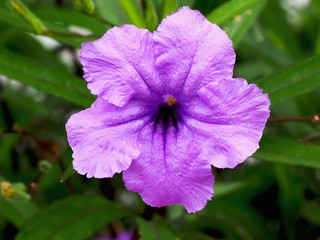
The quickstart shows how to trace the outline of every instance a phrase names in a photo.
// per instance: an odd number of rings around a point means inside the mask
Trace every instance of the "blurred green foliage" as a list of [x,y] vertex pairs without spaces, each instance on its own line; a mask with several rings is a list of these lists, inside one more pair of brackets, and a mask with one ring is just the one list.
[[[316,116],[320,111],[320,0],[291,1],[287,0],[214,0],[208,1],[194,0],[37,0],[6,0],[0,2],[0,101],[1,105],[0,126],[0,181],[12,184],[24,183],[31,198],[27,200],[0,195],[0,235],[4,239],[92,239],[108,235],[114,236],[124,231],[132,232],[134,240],[140,235],[143,240],[164,239],[290,239],[318,239],[320,235],[320,126]],[[137,194],[126,190],[119,175],[111,179],[89,179],[74,173],[70,148],[67,143],[64,125],[71,114],[89,106],[94,100],[86,86],[78,56],[81,43],[96,40],[114,25],[131,24],[154,31],[164,17],[185,4],[200,11],[212,22],[220,25],[233,41],[237,56],[234,75],[242,77],[264,89],[271,99],[271,116],[274,121],[268,122],[259,150],[247,161],[234,169],[213,170],[216,177],[215,194],[204,210],[196,214],[187,214],[181,205],[158,209],[147,207]]]

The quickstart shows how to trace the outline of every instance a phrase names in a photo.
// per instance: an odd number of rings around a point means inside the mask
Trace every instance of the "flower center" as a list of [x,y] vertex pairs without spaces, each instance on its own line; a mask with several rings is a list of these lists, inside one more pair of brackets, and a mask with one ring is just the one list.
[[163,96],[163,103],[160,104],[157,111],[153,117],[153,120],[155,127],[159,126],[159,125],[166,130],[167,129],[172,126],[177,129],[178,129],[178,123],[180,119],[178,113],[179,108],[180,110],[180,105],[177,101],[176,98],[171,95],[168,94]]
[[164,102],[170,106],[175,105],[173,104],[177,103],[176,97],[175,99],[172,95],[167,94],[163,96]]

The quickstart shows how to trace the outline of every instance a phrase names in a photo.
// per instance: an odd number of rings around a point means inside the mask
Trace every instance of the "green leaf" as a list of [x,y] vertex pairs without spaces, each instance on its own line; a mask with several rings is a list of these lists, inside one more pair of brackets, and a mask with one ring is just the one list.
[[163,2],[163,6],[162,17],[165,18],[166,16],[171,14],[177,10],[177,5],[178,5],[176,0],[164,0]]
[[42,211],[31,219],[30,220],[19,233],[16,239],[19,240],[30,240],[71,239],[76,240],[87,239],[92,236],[93,233],[115,220],[128,216],[130,213],[125,209],[121,208],[114,203],[106,200],[100,197],[90,196],[74,196],[55,202],[47,208]]
[[102,18],[107,20],[116,25],[122,25],[128,22],[128,21],[118,2],[119,1],[109,0],[95,0],[95,3],[97,7],[99,13],[101,17]]
[[203,213],[200,218],[192,218],[192,216],[188,216],[189,222],[185,227],[185,231],[189,231],[192,229],[200,230],[200,231],[212,229],[220,231],[224,237],[223,239],[275,239],[272,233],[268,227],[264,218],[252,207],[247,204],[240,203],[234,202],[232,198],[227,199],[223,199],[214,201],[208,203]]
[[66,180],[72,175],[75,173],[76,173],[76,172],[73,167],[73,165],[71,162],[68,167],[63,174],[61,178],[61,182],[65,181]]
[[178,3],[178,7],[189,6],[190,6],[191,9],[194,4],[195,0],[179,0]]
[[5,2],[0,2],[0,20],[4,21],[15,26],[17,26],[31,32],[33,31],[31,26],[21,19],[20,17],[13,13],[13,11],[7,7],[4,3]]
[[[68,67],[62,63],[59,58],[59,55],[55,52],[48,49],[33,36],[26,32],[14,26],[10,26],[10,25],[2,23],[0,27],[3,31],[0,43],[0,47],[3,48],[14,49],[14,52],[19,52],[19,54],[30,57],[43,63],[48,65],[57,67],[66,70]],[[20,43],[23,42],[23,44]],[[34,50],[37,49],[37,51]]]
[[307,201],[304,201],[300,212],[301,216],[302,216],[306,219],[312,223],[317,224],[315,225],[320,225],[320,202],[317,200],[311,200]]
[[274,43],[276,45],[290,55],[298,59],[302,56],[301,51],[299,45],[298,45],[291,26],[288,22],[286,18],[286,14],[280,5],[280,1],[276,0],[268,0],[265,8],[261,15],[261,19],[262,23],[266,26],[268,34],[270,38]]
[[[11,166],[11,151],[19,137],[17,134],[13,133],[7,133],[5,134],[1,133],[2,130],[4,130],[4,129],[0,129],[0,162],[1,167],[0,174],[4,176],[7,176],[9,173]],[[3,118],[7,116],[2,116],[2,111],[0,117]]]
[[300,143],[296,140],[291,139],[282,137],[271,136],[265,134],[260,142],[260,149],[252,156],[254,157],[269,161],[283,163],[287,164],[304,166],[320,168],[320,147],[315,145],[304,143]]
[[226,32],[231,40],[232,40],[234,48],[236,48],[239,43],[256,19],[262,10],[265,4],[265,0],[261,2],[248,9],[240,15],[238,15],[234,18],[225,23],[222,27]]
[[8,6],[10,6],[14,13],[18,15],[20,17],[27,23],[28,23],[35,33],[40,34],[45,34],[48,30],[39,18],[32,12],[31,12],[25,4],[19,0],[7,0]]
[[146,0],[146,8],[145,12],[146,16],[146,22],[149,30],[152,32],[155,30],[156,30],[158,23],[158,17],[155,6],[154,2],[151,0]]
[[261,28],[256,25],[254,25],[255,34],[249,34],[245,37],[241,43],[241,47],[249,53],[256,58],[260,59],[271,67],[275,69],[281,68],[287,66],[289,66],[295,63],[294,59],[288,55],[284,52],[280,50],[269,41],[264,35]]
[[[41,102],[35,100],[35,96],[37,96],[38,92],[34,94],[31,96],[25,93],[26,92],[21,92],[21,89],[19,90],[9,87],[7,87],[3,93],[4,98],[5,97],[8,104],[11,110],[13,109],[13,113],[17,111],[18,111],[17,117],[16,117],[15,121],[19,123],[19,117],[23,117],[24,111],[28,114],[33,116],[38,115],[50,117],[53,115],[51,110]],[[16,96],[13,99],[12,96]]]
[[258,61],[254,60],[256,61],[249,61],[242,63],[236,64],[235,67],[234,71],[234,75],[245,79],[250,83],[255,82],[263,77],[265,77],[273,73],[273,68],[269,66],[269,65],[262,61]]
[[249,9],[264,1],[265,0],[233,0],[225,3],[219,7],[215,9],[209,14],[206,16],[209,21],[218,25],[220,25],[225,22],[243,13]]
[[141,218],[137,218],[140,233],[143,240],[164,240],[162,239],[171,240],[175,240],[179,239],[177,234],[167,221],[157,216],[156,215],[152,221],[147,221]]
[[36,206],[33,202],[29,201],[25,201],[13,199],[6,199],[5,197],[1,196],[0,197],[0,215],[6,219],[7,220],[13,223],[17,228],[21,228],[30,217],[38,210]]
[[320,87],[320,56],[315,56],[290,67],[275,73],[263,79],[257,83],[260,88],[264,89],[265,92],[269,94],[272,106],[273,107],[285,101],[307,92],[309,92],[319,87]]
[[294,239],[295,233],[295,223],[297,222],[299,213],[296,209],[300,209],[301,201],[304,191],[303,185],[301,180],[294,171],[296,169],[292,166],[289,166],[285,164],[274,164],[274,170],[278,185],[279,191],[279,195],[278,199],[284,226],[288,236],[290,236],[289,239]]
[[27,58],[6,50],[2,50],[0,53],[0,73],[8,77],[42,90],[75,103],[82,106],[87,107],[93,102],[94,98],[90,94],[88,90],[85,86],[85,82],[83,79],[76,77],[70,73],[64,72],[60,69],[53,68],[32,59]]
[[[48,36],[68,45],[79,48],[83,42],[93,41],[94,40],[101,36],[101,34],[98,35],[88,36],[76,34],[69,30],[69,26],[50,21],[43,21],[44,25],[48,28],[50,33],[44,33],[45,36]],[[2,3],[0,3],[0,20],[8,23],[14,26],[21,28],[25,31],[30,32],[35,32],[28,24],[15,14]]]
[[216,182],[213,187],[214,189],[214,194],[212,200],[212,205],[217,201],[223,201],[229,199],[233,199],[234,202],[248,202],[258,194],[263,192],[271,186],[274,182],[273,177],[274,173],[271,165],[265,162],[261,162],[258,164],[256,164],[249,167],[241,174],[245,174],[245,178],[237,176],[231,173],[232,179],[226,182],[218,178]]
[[32,11],[40,18],[44,21],[53,22],[58,22],[65,25],[66,26],[72,25],[84,28],[89,30],[93,33],[99,34],[103,34],[107,31],[107,27],[106,24],[99,21],[79,12],[74,11],[67,9],[58,8],[50,7],[51,8],[45,7],[42,7],[38,8],[32,8]]
[[145,22],[144,18],[137,7],[134,3],[133,0],[119,0],[119,2],[123,10],[126,14],[131,22],[136,26],[139,28],[146,28],[147,26],[146,22]]
[[227,195],[235,191],[237,191],[244,188],[245,187],[250,185],[250,182],[246,181],[232,181],[234,182],[222,183],[216,183],[214,186],[214,199],[215,199],[226,196]]

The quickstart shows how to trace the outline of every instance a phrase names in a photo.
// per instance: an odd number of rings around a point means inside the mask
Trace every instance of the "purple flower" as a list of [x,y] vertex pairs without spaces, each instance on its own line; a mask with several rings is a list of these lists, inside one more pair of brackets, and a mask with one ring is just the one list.
[[165,18],[154,33],[129,25],[112,28],[101,38],[93,42],[83,43],[80,56],[89,90],[98,97],[91,107],[72,116],[66,126],[69,143],[73,150],[73,168],[88,177],[103,178],[110,177],[123,171],[123,179],[128,190],[138,192],[147,204],[157,207],[175,204],[183,204],[189,213],[203,209],[213,194],[214,177],[211,170],[211,165],[218,168],[233,168],[255,152],[259,147],[258,143],[268,117],[270,101],[254,83],[249,85],[244,79],[232,78],[235,55],[231,42],[225,32],[216,25],[211,23],[199,12],[183,7],[179,11]]

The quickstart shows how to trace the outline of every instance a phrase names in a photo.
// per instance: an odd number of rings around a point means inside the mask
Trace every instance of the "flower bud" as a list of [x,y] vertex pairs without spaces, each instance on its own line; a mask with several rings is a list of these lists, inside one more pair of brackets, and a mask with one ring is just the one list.
[[46,160],[42,160],[38,163],[38,167],[39,171],[44,172],[42,173],[46,173],[48,172],[52,169],[52,165],[50,161]]
[[45,34],[49,32],[49,31],[44,25],[41,20],[34,15],[20,0],[11,0],[10,3],[11,6],[15,13],[24,19],[32,28],[35,32],[37,34]]
[[2,195],[6,197],[13,198],[15,197],[16,193],[14,189],[10,183],[6,182],[1,182],[1,191]]
[[83,12],[89,15],[93,15],[95,11],[95,5],[93,1],[91,0],[74,0],[73,3],[75,9],[79,11]]
[[16,183],[12,184],[8,182],[1,182],[1,191],[2,195],[8,198],[14,199],[23,200],[25,201],[30,199],[30,195],[26,192],[26,188],[24,184],[22,183]]

